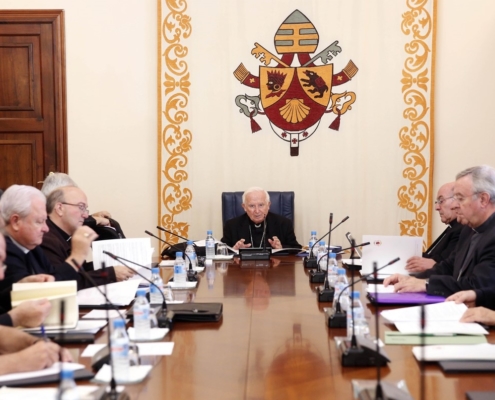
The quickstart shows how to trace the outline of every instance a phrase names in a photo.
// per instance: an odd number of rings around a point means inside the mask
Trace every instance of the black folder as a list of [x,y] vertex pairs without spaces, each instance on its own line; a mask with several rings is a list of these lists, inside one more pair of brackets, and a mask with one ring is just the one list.
[[[447,360],[445,361],[440,361],[439,364],[443,371],[447,373],[468,373],[495,372],[495,361],[489,360]],[[493,396],[492,399],[495,399]]]

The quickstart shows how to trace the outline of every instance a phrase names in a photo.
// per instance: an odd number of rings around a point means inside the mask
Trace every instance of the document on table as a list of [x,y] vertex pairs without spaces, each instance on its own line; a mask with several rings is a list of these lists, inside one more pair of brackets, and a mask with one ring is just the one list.
[[[462,304],[457,304],[454,302],[450,301],[448,302],[444,302],[426,305],[425,310],[427,325],[431,321],[459,321],[462,316],[467,309],[466,305]],[[402,322],[419,321],[421,314],[421,306],[415,306],[413,307],[407,307],[382,311],[381,314],[384,318],[393,323]]]
[[[172,355],[174,347],[174,342],[151,342],[149,343],[137,343],[139,351],[139,356],[163,356]],[[81,357],[91,357],[107,345],[105,344],[89,344],[84,350],[81,355]]]
[[92,243],[93,255],[93,261],[94,269],[100,269],[103,261],[108,266],[122,265],[124,262],[130,267],[134,269],[140,268],[130,262],[116,260],[107,255],[103,254],[104,250],[109,252],[115,255],[145,266],[151,265],[152,261],[153,248],[151,246],[151,242],[150,238],[134,238],[130,239],[120,239],[96,241]]
[[481,343],[483,344],[460,345],[443,345],[425,346],[426,347],[417,346],[412,348],[413,354],[418,361],[421,361],[423,352],[425,361],[459,360],[495,360],[495,345],[487,343]]
[[82,319],[103,319],[107,320],[107,315],[109,319],[113,319],[121,317],[120,316],[119,312],[116,310],[106,310],[94,309],[89,312],[82,317]]
[[[426,345],[457,345],[462,344],[466,345],[471,344],[487,343],[486,335],[465,335],[451,334],[445,335],[437,334],[433,335],[429,334],[430,335],[425,335],[424,340]],[[385,343],[389,345],[420,345],[423,339],[420,334],[408,334],[392,331],[385,331]]]
[[[128,306],[135,297],[140,281],[131,279],[126,281],[118,282],[99,286],[100,290],[105,293],[104,285],[106,288],[107,296],[110,302],[117,306]],[[77,296],[79,305],[90,306],[97,306],[106,304],[106,300],[97,288],[93,287],[78,291]]]
[[366,291],[369,293],[395,293],[394,289],[394,285],[390,285],[386,287],[382,284],[367,284]]
[[[15,380],[28,379],[36,377],[40,377],[47,376],[54,374],[59,374],[61,369],[61,363],[56,361],[51,367],[47,368],[37,371],[26,372],[6,374],[0,376],[0,385],[4,382]],[[70,370],[75,371],[80,369],[84,369],[84,365],[76,363],[64,363],[63,367]]]
[[[431,320],[426,323],[423,333],[435,335],[457,334],[468,335],[488,335],[488,331],[480,325],[476,323],[463,323],[455,321],[433,321]],[[418,334],[422,333],[422,329],[419,321],[400,322],[396,322],[395,325],[399,332],[406,334]]]
[[[152,369],[152,365],[134,365],[129,367],[129,380],[125,381],[120,381],[116,379],[117,383],[125,384],[138,383],[144,380]],[[104,364],[95,376],[92,382],[97,383],[109,383],[112,377],[111,368],[108,364]]]
[[[95,334],[105,326],[107,325],[107,321],[102,319],[98,320],[79,320],[76,327],[71,329],[50,329],[49,332],[52,333],[58,333],[62,332],[67,333],[74,333],[83,332]],[[40,328],[28,328],[23,330],[33,334],[42,335],[42,332]]]

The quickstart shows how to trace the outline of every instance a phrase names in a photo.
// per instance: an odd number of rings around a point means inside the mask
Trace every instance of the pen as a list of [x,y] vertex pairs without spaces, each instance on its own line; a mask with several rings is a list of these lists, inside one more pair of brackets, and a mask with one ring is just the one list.
[[40,330],[41,329],[42,338],[44,341],[48,341],[46,334],[46,333],[45,329],[44,324],[41,324]]

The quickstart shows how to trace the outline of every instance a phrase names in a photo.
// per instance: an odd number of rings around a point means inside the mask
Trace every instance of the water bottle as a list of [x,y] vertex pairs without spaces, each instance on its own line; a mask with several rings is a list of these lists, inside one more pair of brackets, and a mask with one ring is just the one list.
[[[316,231],[311,231],[311,235],[309,241],[308,256],[311,256],[311,251],[316,242],[317,242]],[[316,252],[316,245],[313,251]],[[313,252],[313,256],[315,255]]]
[[347,280],[345,273],[345,269],[341,268],[337,268],[337,279],[335,285],[335,290],[333,303],[333,307],[335,308],[340,295],[340,302],[342,311],[346,311],[348,306],[348,296],[347,289],[345,289],[344,293],[340,294],[344,289],[348,285]]
[[318,248],[317,257],[317,262],[321,270],[326,270],[327,256],[327,250],[324,241],[320,241]]
[[211,230],[208,230],[206,239],[205,243],[206,251],[206,258],[209,259],[213,259],[215,255],[215,242]]
[[330,287],[335,287],[335,284],[337,280],[337,272],[338,266],[335,253],[330,253],[329,265],[328,266],[327,277],[329,284]]
[[150,305],[146,298],[146,293],[145,289],[139,289],[137,292],[137,297],[134,302],[133,311],[133,321],[135,333],[136,340],[145,340],[150,338]]
[[150,280],[153,284],[150,287],[150,304],[162,304],[163,300],[163,295],[162,297],[163,289],[163,281],[161,278],[158,267],[154,267],[156,268],[152,268],[152,275]]
[[174,264],[174,283],[177,284],[185,284],[187,280],[187,271],[186,271],[184,259],[182,258],[183,254],[182,252],[176,252],[176,258]]
[[189,258],[185,257],[187,259],[186,263],[187,267],[186,269],[188,269],[189,262],[190,262],[193,269],[193,270],[198,267],[197,261],[197,257],[193,243],[193,241],[189,240],[188,239],[186,248],[185,253]]
[[360,335],[365,336],[369,335],[369,327],[367,322],[365,316],[364,308],[360,300],[360,294],[357,290],[352,293],[352,313],[351,310],[351,306],[350,304],[347,313],[347,335],[350,339],[352,337],[353,329],[353,323],[352,314],[354,315],[354,331],[355,335]]
[[117,382],[125,382],[129,380],[129,371],[130,367],[129,356],[129,339],[125,330],[125,321],[119,318],[113,321],[113,332],[111,336],[111,359],[114,376]]
[[79,400],[79,396],[77,390],[76,384],[74,380],[74,374],[73,370],[62,369],[61,374],[61,379],[59,387],[59,399],[64,400]]
[[208,284],[208,288],[212,290],[213,286],[215,278],[215,268],[212,260],[205,260],[205,264],[206,276]]

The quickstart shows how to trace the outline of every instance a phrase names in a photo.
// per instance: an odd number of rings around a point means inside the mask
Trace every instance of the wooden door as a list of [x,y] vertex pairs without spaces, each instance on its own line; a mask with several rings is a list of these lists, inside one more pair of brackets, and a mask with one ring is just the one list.
[[66,103],[64,18],[64,10],[0,10],[0,188],[4,189],[15,183],[36,186],[51,171],[67,172]]

